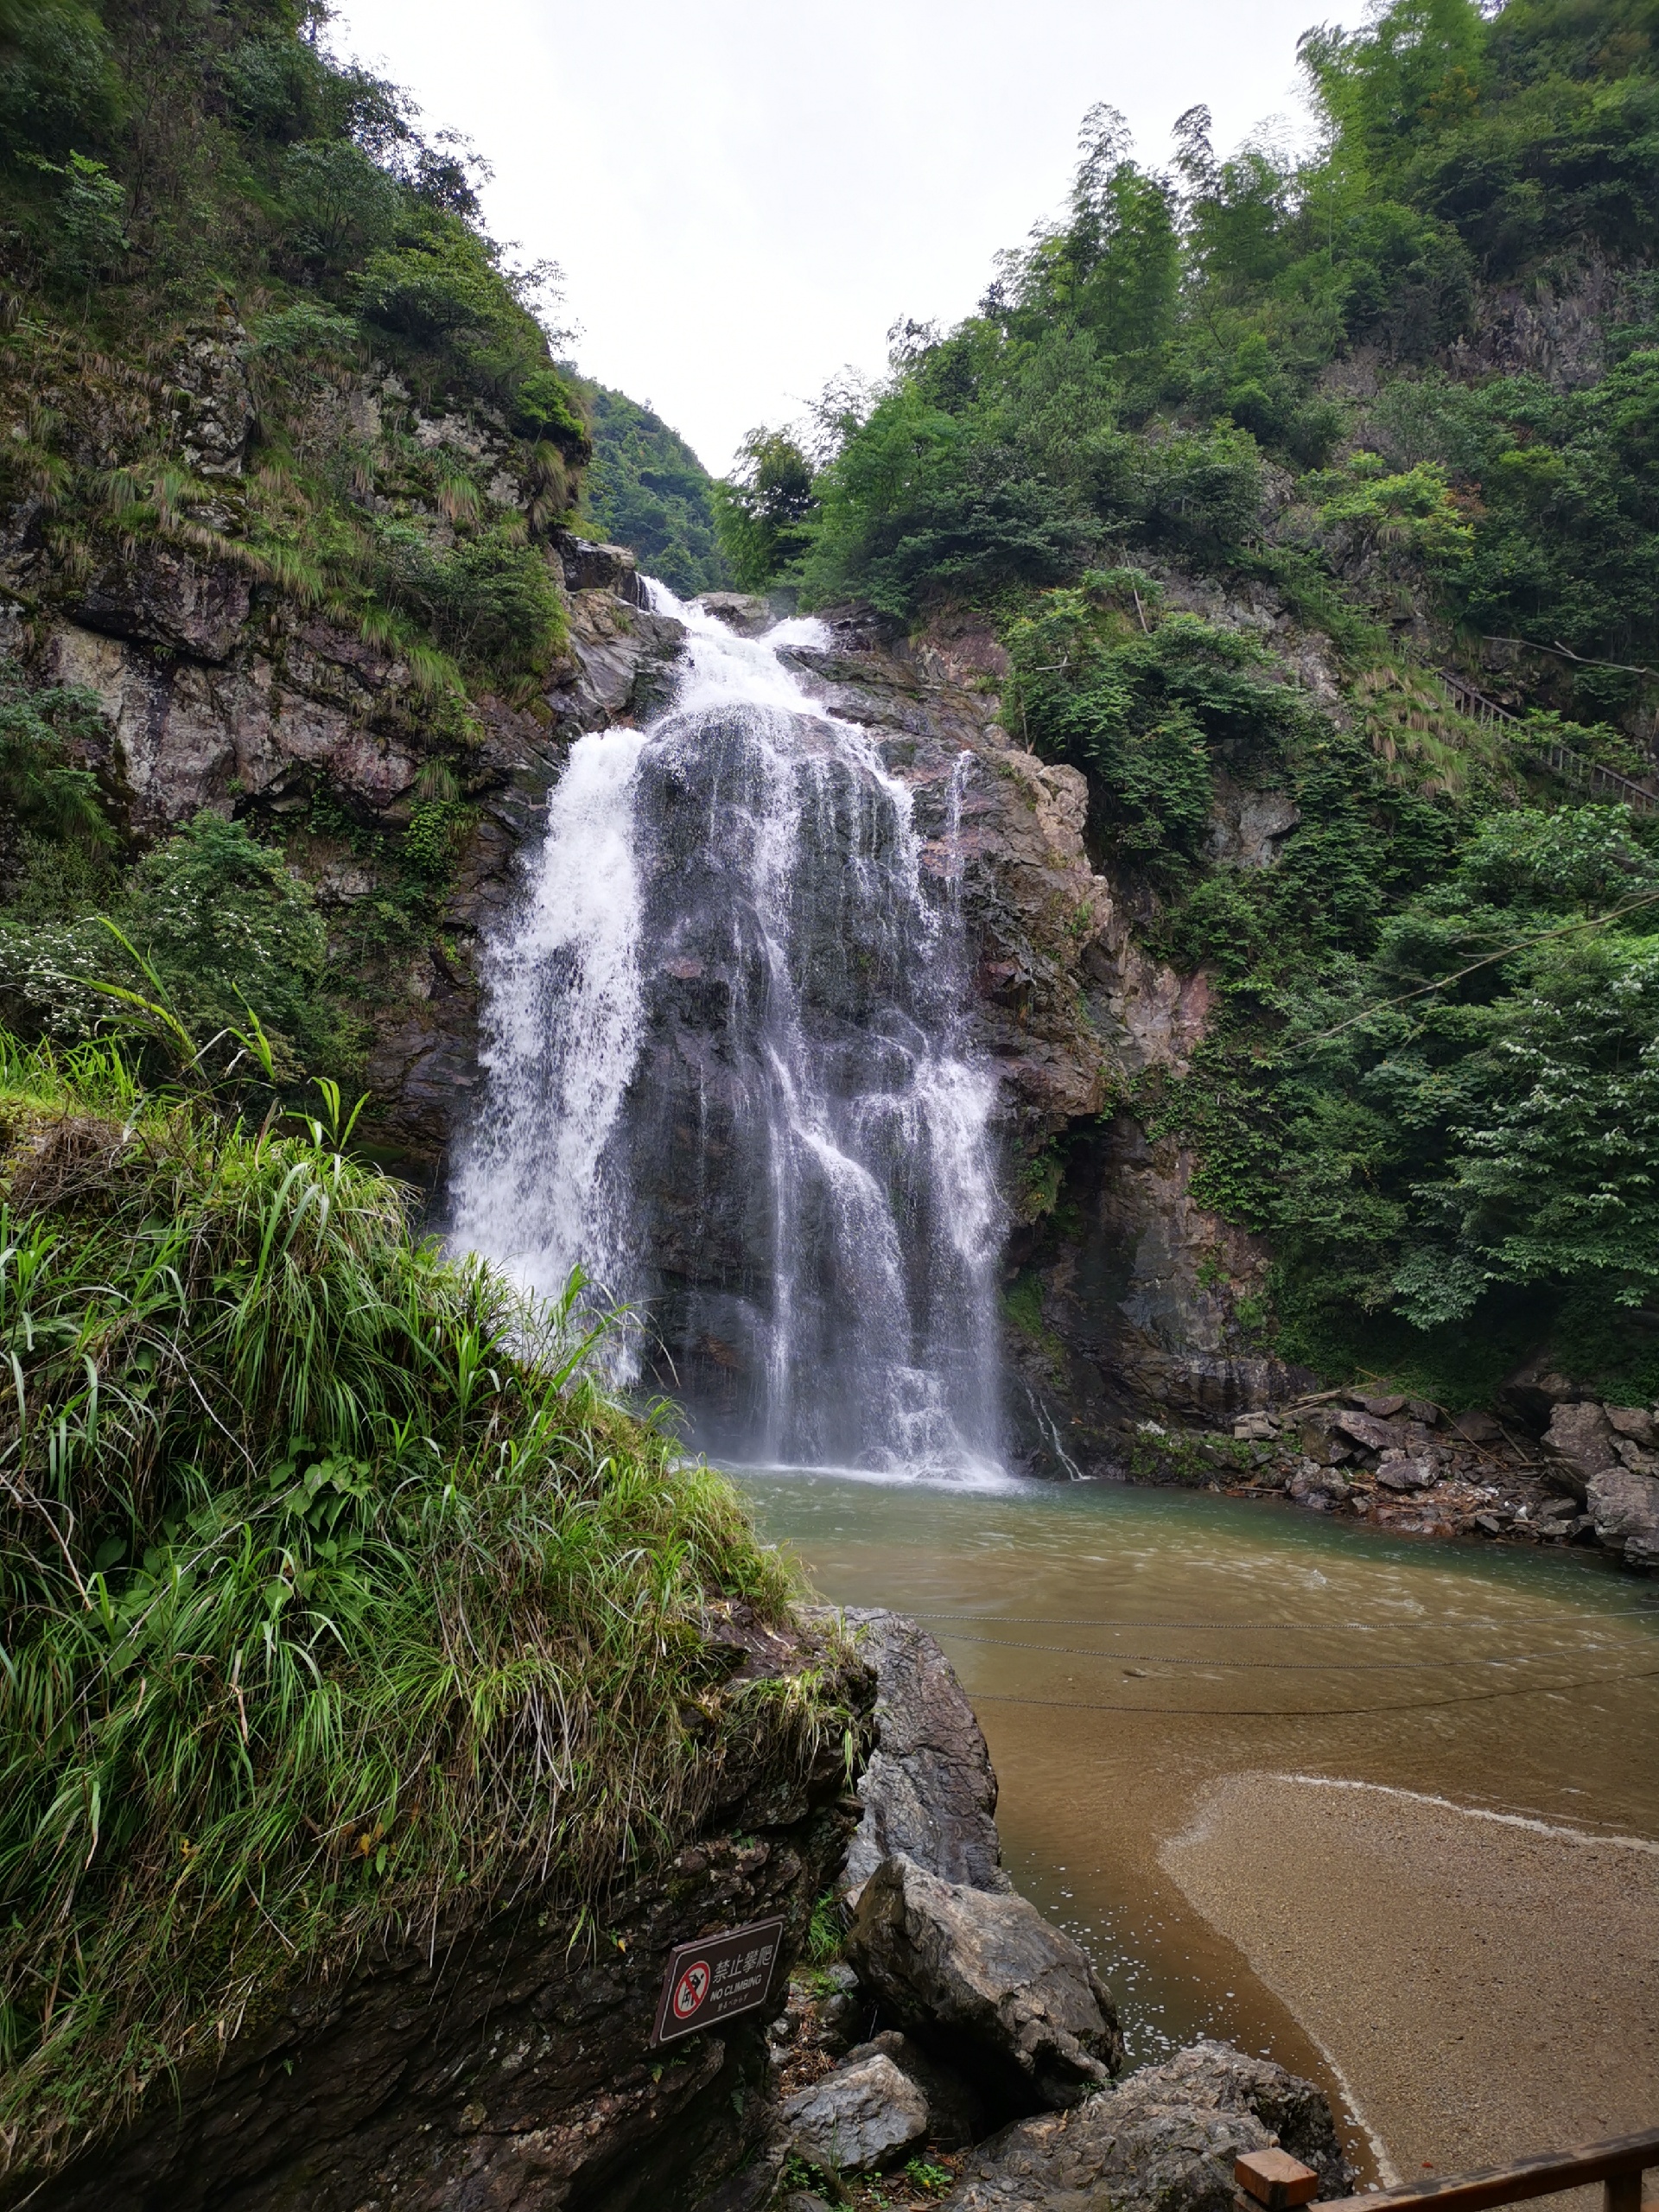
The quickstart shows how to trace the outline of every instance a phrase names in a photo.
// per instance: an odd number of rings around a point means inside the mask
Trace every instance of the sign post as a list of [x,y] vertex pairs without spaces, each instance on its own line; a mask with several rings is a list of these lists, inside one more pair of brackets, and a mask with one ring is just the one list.
[[678,1945],[671,1955],[662,1986],[652,2040],[653,2049],[766,2003],[784,1924],[779,1917]]

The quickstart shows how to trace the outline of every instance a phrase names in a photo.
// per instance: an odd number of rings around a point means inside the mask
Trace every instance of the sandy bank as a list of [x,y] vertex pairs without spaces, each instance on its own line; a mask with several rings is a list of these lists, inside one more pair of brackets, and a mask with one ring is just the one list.
[[1245,1953],[1255,1970],[1324,2047],[1402,2179],[1500,2162],[1512,2156],[1652,2126],[1659,2117],[1659,1846],[1492,1817],[1393,1789],[1280,1774],[1243,1773],[1210,1785],[1193,1825],[1163,1847],[1161,1862],[1199,1912]]

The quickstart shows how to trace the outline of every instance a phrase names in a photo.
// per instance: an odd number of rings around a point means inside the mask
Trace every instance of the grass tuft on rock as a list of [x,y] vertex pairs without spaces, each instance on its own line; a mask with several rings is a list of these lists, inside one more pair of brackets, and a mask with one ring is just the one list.
[[567,1311],[533,1306],[496,1272],[418,1238],[399,1186],[343,1154],[321,1121],[284,1133],[228,1124],[200,1101],[142,1093],[117,1049],[28,1052],[0,1037],[0,2121],[12,2167],[56,2163],[135,2104],[149,2082],[216,2052],[283,1983],[345,1971],[371,1941],[431,1940],[535,1884],[578,1905],[686,1834],[736,1764],[802,1755],[830,1720],[828,1684],[728,1681],[735,1660],[705,1631],[733,1599],[776,1620],[791,1590],[722,1478],[684,1460],[663,1425],[625,1410],[594,1376]]

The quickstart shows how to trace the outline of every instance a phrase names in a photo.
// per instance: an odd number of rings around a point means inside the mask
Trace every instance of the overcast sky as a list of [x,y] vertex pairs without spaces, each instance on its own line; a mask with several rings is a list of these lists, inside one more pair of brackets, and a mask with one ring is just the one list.
[[484,206],[493,232],[563,265],[582,368],[656,408],[718,473],[752,425],[790,420],[845,365],[879,374],[888,327],[901,315],[950,322],[970,310],[989,278],[991,257],[1058,207],[1068,184],[1082,113],[1103,99],[1127,113],[1144,160],[1163,162],[1175,116],[1200,100],[1212,108],[1221,151],[1271,118],[1302,131],[1294,45],[1312,20],[1359,18],[1351,0],[839,0],[836,7],[791,7],[765,0],[343,0],[331,42],[410,88],[429,128],[466,132],[495,167]]

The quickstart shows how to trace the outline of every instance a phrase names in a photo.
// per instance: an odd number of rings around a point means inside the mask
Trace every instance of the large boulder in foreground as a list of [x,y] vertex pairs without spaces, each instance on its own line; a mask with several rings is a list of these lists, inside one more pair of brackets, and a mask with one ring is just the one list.
[[1265,2060],[1249,2057],[1228,2045],[1205,2041],[1064,2112],[1040,2115],[1005,2128],[969,2159],[951,2212],[1236,2212],[1233,2164],[1239,2153],[1278,2145],[1319,2171],[1322,2197],[1343,2196],[1351,2185],[1326,2100],[1316,2086]]
[[1586,1505],[1598,1540],[1608,1549],[1620,1553],[1629,1565],[1659,1568],[1659,1478],[1621,1465],[1593,1475],[1586,1485]]
[[886,2053],[877,2050],[855,2058],[783,2101],[779,2112],[780,2130],[791,2151],[810,2164],[836,2172],[861,2172],[889,2166],[926,2139],[929,2131],[929,2104],[924,2091]]
[[887,1611],[857,1610],[842,1616],[857,1631],[859,1654],[875,1671],[877,1746],[859,1783],[864,1815],[849,1852],[842,1887],[852,1898],[880,1862],[899,1853],[948,1882],[994,1891],[1007,1891],[1010,1881],[1000,1865],[1000,1839],[995,1820],[998,1784],[982,1731],[953,1670],[934,1638],[914,1622]]
[[1551,1487],[1585,1503],[1588,1484],[1599,1475],[1621,1465],[1613,1430],[1602,1407],[1587,1402],[1558,1405],[1554,1408],[1543,1441],[1546,1456],[1545,1479]]
[[1107,2083],[1122,2059],[1122,2042],[1115,2008],[1079,1944],[1045,1921],[1027,1899],[947,1882],[900,1854],[883,1861],[864,1883],[845,1949],[861,1981],[902,2026],[918,2031],[994,2092],[1022,2105],[1068,2106]]

